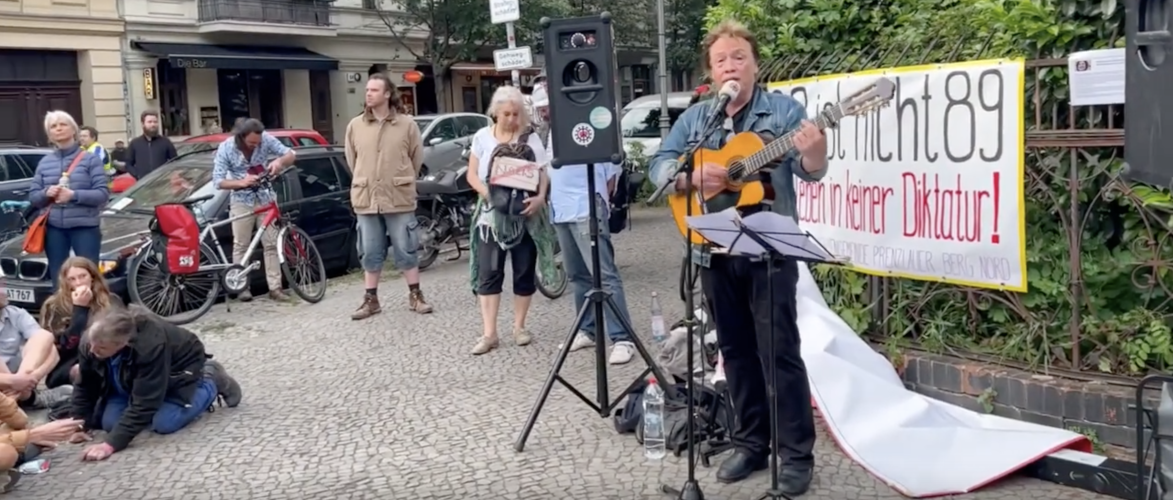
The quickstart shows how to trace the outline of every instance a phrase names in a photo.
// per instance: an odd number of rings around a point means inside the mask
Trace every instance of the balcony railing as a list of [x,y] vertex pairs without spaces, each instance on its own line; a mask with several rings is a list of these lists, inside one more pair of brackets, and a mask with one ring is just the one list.
[[330,11],[330,3],[319,0],[199,0],[199,23],[206,23],[228,21],[321,27],[331,26]]

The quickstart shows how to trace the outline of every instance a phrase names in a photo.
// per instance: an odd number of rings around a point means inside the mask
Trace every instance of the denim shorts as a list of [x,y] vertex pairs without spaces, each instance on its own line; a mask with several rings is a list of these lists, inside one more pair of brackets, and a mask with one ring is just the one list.
[[387,254],[389,242],[392,252],[393,264],[397,270],[410,270],[418,267],[418,251],[420,244],[417,233],[418,225],[416,215],[411,212],[388,214],[357,214],[357,225],[362,267],[366,272],[377,272],[382,270]]

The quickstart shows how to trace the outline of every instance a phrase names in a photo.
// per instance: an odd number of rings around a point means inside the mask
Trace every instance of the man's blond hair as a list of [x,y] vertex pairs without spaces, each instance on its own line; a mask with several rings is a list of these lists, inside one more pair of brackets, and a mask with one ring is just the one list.
[[722,21],[711,29],[707,34],[703,41],[703,45],[702,67],[706,73],[712,72],[709,62],[709,53],[716,42],[722,38],[735,38],[742,39],[749,43],[755,63],[760,60],[760,51],[756,39],[744,24],[735,20],[728,19]]

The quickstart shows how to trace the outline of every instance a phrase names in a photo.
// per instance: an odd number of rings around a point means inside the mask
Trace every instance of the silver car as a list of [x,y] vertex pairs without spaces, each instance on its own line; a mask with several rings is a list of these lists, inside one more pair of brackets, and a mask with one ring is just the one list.
[[480,114],[463,112],[432,115],[422,115],[413,117],[421,131],[421,136],[425,145],[424,162],[420,176],[426,176],[430,172],[444,169],[460,161],[462,152],[477,131],[489,125],[490,121],[488,116]]

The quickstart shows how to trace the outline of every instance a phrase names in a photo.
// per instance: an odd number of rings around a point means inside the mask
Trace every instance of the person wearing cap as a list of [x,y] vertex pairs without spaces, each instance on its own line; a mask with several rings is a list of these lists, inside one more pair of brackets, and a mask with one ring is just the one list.
[[549,119],[549,103],[547,90],[544,84],[536,82],[530,97],[533,114],[533,124],[536,134],[541,138],[543,145],[547,150],[550,148],[549,141],[550,136]]
[[[627,325],[631,323],[623,285],[614,256],[614,248],[609,230],[609,202],[622,167],[609,163],[597,163],[595,170],[596,193],[589,193],[586,165],[566,165],[560,168],[547,170],[550,179],[549,204],[552,220],[562,252],[563,265],[574,290],[575,312],[581,309],[592,286],[591,251],[592,244],[589,229],[590,203],[596,203],[599,233],[598,246],[603,287],[611,296]],[[630,362],[635,351],[630,335],[611,308],[605,308],[605,325],[594,325],[594,316],[588,314],[571,344],[571,352],[595,346],[598,328],[604,328],[612,344],[609,362],[616,365]],[[540,118],[548,158],[552,158],[554,153],[549,128],[551,120],[546,85],[537,85],[531,96],[535,116]]]

